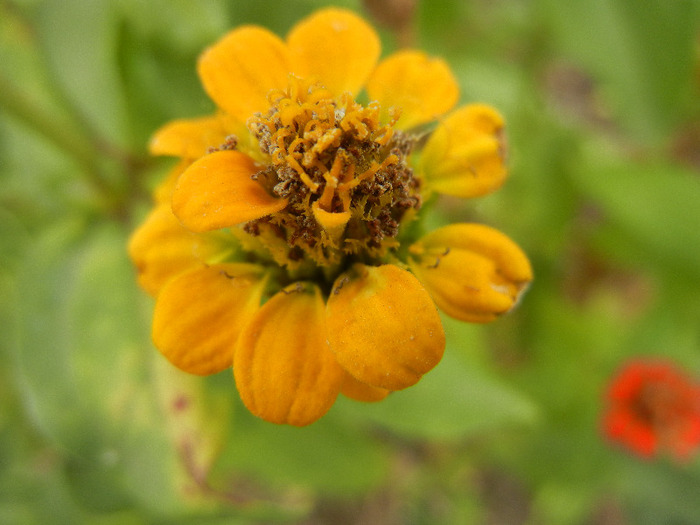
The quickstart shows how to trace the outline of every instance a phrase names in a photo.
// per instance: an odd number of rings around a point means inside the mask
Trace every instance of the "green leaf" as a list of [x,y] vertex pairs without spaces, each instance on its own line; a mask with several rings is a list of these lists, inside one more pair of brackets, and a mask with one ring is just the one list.
[[630,460],[618,473],[619,490],[629,509],[630,519],[641,525],[652,525],[660,523],[668,523],[692,525],[696,523],[700,514],[700,502],[695,496],[696,488],[700,483],[700,471],[697,467],[693,470],[689,468],[679,468],[679,465],[666,462],[660,462],[654,465]]
[[[5,2],[0,7],[0,61],[3,65],[0,78],[4,83],[8,83],[16,89],[21,89],[22,96],[31,101],[32,104],[48,111],[55,117],[65,121],[67,116],[60,105],[59,100],[47,78],[44,64],[38,48],[35,36],[23,17],[19,15],[17,7],[11,8],[9,2]],[[6,102],[7,93],[2,92],[0,96],[0,103]],[[8,85],[3,85],[5,91]]]
[[679,269],[688,275],[700,276],[700,239],[697,228],[700,223],[700,181],[695,174],[678,166],[660,163],[646,164],[601,163],[592,151],[590,161],[581,162],[584,168],[575,173],[576,182],[584,193],[602,209],[605,219],[636,245],[642,248],[650,260],[663,263],[672,268]]
[[129,133],[125,99],[117,61],[119,30],[119,20],[115,3],[108,0],[95,0],[87,2],[80,0],[44,1],[39,6],[36,22],[39,40],[48,65],[52,74],[70,102],[75,107],[91,129],[96,131],[100,138],[116,143],[123,147],[128,145]]
[[346,495],[365,491],[377,485],[386,474],[388,465],[386,452],[380,444],[367,436],[360,428],[348,426],[337,418],[333,412],[341,408],[335,407],[330,414],[311,425],[303,428],[275,425],[254,417],[242,406],[221,466],[238,473],[253,477],[266,485],[281,486],[291,483],[326,494]]
[[[189,0],[150,0],[146,2],[139,0],[123,0],[118,3],[122,14],[127,20],[144,39],[160,44],[165,52],[172,54],[187,55],[194,53],[198,54],[229,30],[226,10],[228,2],[224,0],[198,0],[195,4]],[[195,66],[193,61],[191,68]]]
[[565,2],[554,0],[540,0],[541,6],[561,47],[603,82],[605,94],[609,105],[640,138],[659,139],[684,116],[682,110],[691,99],[692,74],[695,57],[695,38],[697,31],[698,2],[691,0],[678,0],[671,2],[664,0],[573,0]]
[[150,381],[149,363],[152,350],[146,341],[140,308],[140,294],[133,283],[133,271],[125,255],[125,233],[116,226],[101,226],[89,231],[78,223],[60,224],[37,238],[23,265],[18,287],[22,292],[23,301],[20,321],[21,339],[18,356],[24,397],[36,423],[46,436],[71,455],[67,473],[71,486],[87,508],[114,510],[137,502],[163,510],[181,507],[174,486],[178,478],[176,457],[163,429],[163,422]]
[[538,411],[532,402],[494,376],[474,353],[474,346],[480,343],[474,339],[474,332],[468,328],[460,333],[448,333],[448,345],[443,358],[436,368],[424,376],[418,384],[402,391],[392,393],[384,400],[375,404],[369,404],[346,401],[348,408],[359,418],[409,438],[440,440],[455,440],[507,426],[532,424],[536,419]]

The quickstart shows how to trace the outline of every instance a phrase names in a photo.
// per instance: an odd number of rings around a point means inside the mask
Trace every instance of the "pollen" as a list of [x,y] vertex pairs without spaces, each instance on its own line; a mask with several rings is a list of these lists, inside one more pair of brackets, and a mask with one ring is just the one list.
[[381,108],[378,103],[359,105],[348,92],[336,97],[320,84],[290,76],[287,90],[274,90],[267,96],[271,108],[264,115],[259,113],[248,120],[248,128],[257,140],[262,152],[270,157],[269,165],[254,176],[271,194],[288,200],[289,205],[280,212],[248,223],[245,230],[256,235],[266,231],[284,239],[290,250],[290,258],[301,249],[302,256],[322,265],[338,265],[346,256],[355,255],[364,260],[378,260],[397,244],[400,222],[408,218],[407,210],[420,208],[419,180],[406,162],[416,139],[393,127],[400,115],[398,111],[390,111],[387,123],[380,120]]

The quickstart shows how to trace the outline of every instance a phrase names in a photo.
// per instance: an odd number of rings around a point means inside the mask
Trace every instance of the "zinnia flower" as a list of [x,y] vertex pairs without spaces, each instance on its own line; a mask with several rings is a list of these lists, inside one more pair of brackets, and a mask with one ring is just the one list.
[[194,374],[214,374],[232,366],[242,400],[252,413],[271,422],[306,426],[327,412],[340,392],[356,400],[373,401],[414,384],[440,361],[446,341],[436,305],[453,317],[472,322],[488,322],[510,310],[532,277],[528,259],[510,239],[492,228],[476,224],[451,224],[419,238],[421,206],[434,193],[473,198],[499,188],[505,178],[503,120],[491,107],[470,104],[448,114],[458,100],[458,87],[448,65],[417,50],[400,51],[379,62],[380,42],[373,29],[351,12],[335,8],[321,10],[296,25],[284,41],[260,26],[243,26],[232,31],[201,55],[197,68],[205,89],[219,108],[215,115],[169,123],[153,136],[151,152],[183,159],[155,194],[156,206],[132,237],[129,248],[143,288],[156,297],[152,336],[156,346],[175,366]]
[[609,438],[625,445],[634,452],[644,457],[650,457],[664,450],[672,453],[680,458],[687,457],[700,443],[700,388],[687,375],[670,363],[661,361],[645,361],[639,360],[629,363],[614,379],[607,394],[608,406],[604,419],[605,432]]

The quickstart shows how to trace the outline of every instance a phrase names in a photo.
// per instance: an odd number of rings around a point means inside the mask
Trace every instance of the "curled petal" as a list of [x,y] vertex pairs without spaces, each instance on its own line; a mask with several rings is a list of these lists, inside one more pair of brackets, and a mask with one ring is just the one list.
[[403,129],[411,128],[434,120],[448,111],[456,104],[459,96],[458,84],[447,64],[442,59],[430,57],[423,52],[409,50],[396,52],[381,62],[373,72],[367,83],[367,90],[370,100],[378,101],[384,110],[394,106],[402,111],[396,127]]
[[184,371],[192,374],[205,375],[216,373],[230,367],[232,363],[234,347],[242,328],[258,308],[264,285],[258,266],[247,264],[218,264],[207,267],[202,266],[189,270],[166,284],[158,296],[155,308],[152,332],[153,341],[162,354],[173,364]]
[[484,195],[498,189],[506,179],[504,125],[502,117],[493,109],[488,106],[476,104],[466,106],[447,116],[433,132],[424,149],[419,168],[430,188],[440,193],[466,198]]
[[173,214],[168,202],[155,207],[144,221],[132,235],[129,241],[128,252],[138,272],[139,285],[155,297],[166,282],[186,270],[199,265],[220,250],[219,244],[212,239],[195,235],[183,227]]
[[381,49],[380,41],[374,30],[363,20],[350,11],[334,8],[328,8],[319,11],[297,24],[288,35],[287,40],[291,55],[294,73],[303,77],[312,77],[336,94],[347,92],[355,94],[360,90],[376,63]]
[[358,264],[336,280],[327,305],[329,337],[331,348],[342,367],[362,383],[389,390],[399,390],[414,384],[440,361],[444,350],[445,340],[443,328],[434,304],[425,290],[412,274],[393,265],[374,267]]
[[411,247],[411,269],[426,287],[438,306],[447,314],[458,319],[471,322],[489,322],[513,308],[533,277],[530,264],[526,256],[515,243],[503,234],[492,228],[477,224],[452,224],[438,229],[426,235]]
[[273,423],[303,426],[312,423],[324,415],[334,403],[339,392],[343,378],[343,371],[336,361],[329,347],[326,329],[324,301],[317,286],[298,283],[279,292],[263,305],[244,329],[236,347],[234,358],[234,377],[243,402],[253,414]]
[[263,112],[270,106],[266,96],[273,89],[283,89],[286,85],[290,69],[287,49],[283,41],[264,28],[253,26],[243,26],[232,31],[202,54],[198,63],[198,71],[206,91],[217,105],[239,121],[245,123],[255,112]]
[[347,211],[343,212],[330,212],[326,211],[319,206],[319,201],[316,201],[312,206],[314,217],[324,230],[334,244],[338,244],[346,228],[348,222],[351,217],[351,212]]
[[196,159],[206,154],[210,147],[217,147],[223,144],[230,133],[219,116],[209,116],[200,118],[175,120],[160,128],[153,136],[149,145],[150,152],[155,155],[168,155],[191,159]]
[[347,397],[357,401],[368,402],[377,402],[387,397],[390,392],[389,390],[371,386],[361,382],[356,379],[351,375],[345,371],[345,374],[341,389],[341,393]]
[[185,227],[192,231],[201,232],[228,227],[259,218],[281,210],[288,204],[286,200],[273,197],[255,180],[250,177],[260,170],[250,157],[237,151],[224,150],[207,155],[194,162],[180,177],[172,195],[172,210]]

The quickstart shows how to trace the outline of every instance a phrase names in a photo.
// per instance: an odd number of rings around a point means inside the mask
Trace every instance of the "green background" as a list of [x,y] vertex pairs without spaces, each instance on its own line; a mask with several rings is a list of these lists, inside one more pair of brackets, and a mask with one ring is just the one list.
[[173,162],[147,157],[149,134],[170,119],[208,114],[212,109],[194,72],[197,55],[230,28],[247,22],[263,25],[283,36],[298,19],[328,3],[314,0],[4,0],[0,2],[0,478],[0,524],[176,524],[285,523],[693,525],[700,522],[700,458],[642,460],[601,437],[604,389],[621,365],[634,356],[667,357],[697,378],[700,368],[700,3],[692,0],[424,0],[405,18],[395,10],[412,2],[337,2],[366,16],[380,30],[386,54],[406,44],[446,58],[460,82],[462,102],[493,103],[507,118],[511,176],[499,193],[469,201],[443,199],[430,219],[436,225],[461,220],[484,222],[505,232],[521,245],[533,262],[536,279],[516,312],[486,327],[444,320],[449,345],[443,362],[416,386],[371,406],[341,399],[322,421],[303,429],[280,427],[252,418],[240,404],[229,372],[205,379],[186,376],[165,363],[149,342],[152,301],[137,287],[124,245],[149,206],[149,191]]

